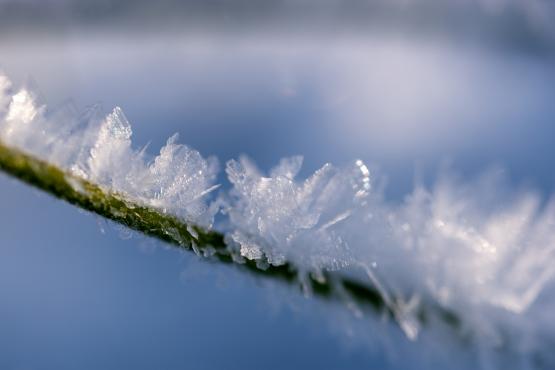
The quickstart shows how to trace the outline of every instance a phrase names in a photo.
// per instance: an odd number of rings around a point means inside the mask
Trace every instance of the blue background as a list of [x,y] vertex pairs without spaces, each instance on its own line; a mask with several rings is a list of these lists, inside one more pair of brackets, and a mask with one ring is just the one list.
[[[149,143],[153,155],[173,132],[181,133],[180,141],[200,150],[203,155],[216,155],[222,163],[245,152],[267,171],[285,155],[305,155],[304,177],[328,161],[341,165],[357,157],[377,166],[388,178],[387,196],[397,202],[412,188],[415,176],[430,184],[446,160],[465,177],[471,177],[496,164],[505,167],[512,187],[533,186],[548,197],[555,182],[552,160],[555,150],[555,63],[549,50],[536,50],[440,36],[450,32],[441,29],[428,33],[357,32],[338,36],[320,32],[306,33],[264,32],[257,26],[229,33],[211,29],[211,24],[200,29],[154,32],[125,25],[115,29],[74,25],[57,32],[19,32],[23,21],[0,35],[0,64],[18,85],[27,81],[37,85],[44,100],[53,109],[71,102],[80,110],[99,100],[107,110],[121,105],[133,126],[136,147]],[[0,369],[110,369],[323,368],[327,369],[411,367],[410,358],[398,362],[363,342],[332,330],[336,311],[311,311],[314,306],[301,304],[287,291],[243,275],[232,269],[211,264],[137,235],[132,235],[0,174]],[[392,332],[394,341],[405,341],[391,325]],[[219,181],[228,187],[223,171]],[[427,362],[421,358],[413,366]]]

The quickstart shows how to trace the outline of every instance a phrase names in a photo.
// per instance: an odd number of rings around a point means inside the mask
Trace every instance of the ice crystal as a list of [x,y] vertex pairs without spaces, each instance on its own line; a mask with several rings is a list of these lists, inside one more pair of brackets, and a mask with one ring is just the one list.
[[148,205],[203,226],[211,226],[217,208],[209,205],[205,198],[207,194],[216,188],[214,184],[218,165],[214,158],[204,159],[199,152],[177,143],[177,135],[170,138],[157,157],[150,160],[144,150],[133,149],[131,140],[132,129],[121,108],[117,107],[109,114],[103,118],[98,107],[94,107],[82,116],[78,116],[72,107],[50,113],[46,106],[39,103],[36,94],[26,87],[12,94],[11,81],[4,75],[0,74],[0,140],[8,145],[16,147],[59,166],[74,174],[94,182],[110,191],[119,193],[142,204]]
[[234,186],[231,196],[233,200],[227,211],[231,221],[237,228],[232,234],[232,239],[239,244],[244,257],[251,259],[262,259],[265,255],[270,263],[278,265],[290,260],[312,269],[339,269],[350,261],[351,255],[340,234],[336,232],[337,226],[346,220],[364,204],[370,187],[369,173],[365,165],[359,161],[342,170],[326,164],[307,180],[300,183],[294,180],[302,164],[302,157],[283,158],[279,165],[272,170],[269,177],[263,176],[247,158],[243,157],[238,161],[229,161],[226,169],[229,179]]
[[230,235],[245,258],[255,260],[267,257],[270,263],[278,265],[287,259],[306,271],[336,270],[368,280],[378,289],[408,337],[415,339],[419,331],[418,322],[419,302],[432,300],[465,318],[466,323],[478,323],[472,330],[482,333],[496,332],[506,314],[521,315],[511,325],[525,331],[529,323],[526,314],[540,293],[552,285],[555,257],[555,200],[542,207],[539,197],[532,192],[503,192],[503,178],[494,171],[473,182],[458,182],[446,174],[430,189],[419,186],[400,204],[387,203],[378,188],[371,186],[372,176],[361,160],[340,169],[327,164],[306,180],[296,180],[302,161],[299,156],[282,160],[266,177],[246,158],[228,162],[227,172],[233,187],[226,207],[233,230]]
[[[548,354],[542,336],[553,339],[551,295],[545,293],[554,288],[555,262],[555,200],[545,202],[532,191],[517,192],[508,190],[499,171],[493,171],[473,181],[461,181],[452,176],[442,174],[434,187],[417,186],[400,204],[385,201],[378,178],[360,159],[340,168],[327,163],[307,179],[297,179],[303,162],[300,156],[285,158],[266,175],[246,157],[228,161],[226,170],[232,189],[217,202],[209,203],[206,195],[214,190],[217,164],[215,159],[202,157],[198,152],[178,143],[176,135],[170,138],[157,156],[151,159],[144,150],[133,149],[131,127],[120,107],[103,117],[96,106],[80,117],[70,108],[50,113],[32,91],[25,88],[15,92],[8,78],[0,73],[0,140],[6,145],[16,147],[132,200],[203,226],[210,226],[220,204],[228,218],[226,241],[240,253],[231,257],[236,261],[254,260],[260,268],[288,263],[299,269],[301,277],[308,274],[318,280],[325,279],[329,271],[366,281],[376,288],[408,337],[415,340],[419,333],[420,315],[426,302],[432,302],[455,314],[463,326],[461,330],[472,333],[491,348],[512,346],[518,352],[526,352],[533,348],[542,355]],[[202,252],[193,244],[194,250],[207,256],[213,253],[206,249]],[[360,313],[353,301],[346,305]],[[196,230],[189,228],[191,235],[196,235]]]

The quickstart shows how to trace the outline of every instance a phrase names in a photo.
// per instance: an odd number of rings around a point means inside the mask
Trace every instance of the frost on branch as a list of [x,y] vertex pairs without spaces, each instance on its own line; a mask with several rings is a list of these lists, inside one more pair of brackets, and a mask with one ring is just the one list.
[[351,260],[351,254],[340,233],[337,232],[338,227],[364,204],[370,185],[369,173],[365,166],[359,161],[341,170],[327,164],[307,180],[299,182],[294,179],[301,168],[302,157],[285,158],[273,169],[268,177],[262,176],[258,169],[244,156],[238,161],[233,160],[228,162],[226,170],[234,188],[231,194],[231,203],[227,209],[231,222],[236,228],[231,238],[240,245],[242,255],[249,259],[262,259],[264,255],[270,264],[279,265],[289,260],[311,270],[328,269],[337,269],[345,266]]
[[[472,333],[482,352],[508,348],[516,353],[533,353],[548,358],[555,331],[552,318],[555,265],[555,201],[545,201],[533,191],[510,191],[497,170],[473,181],[463,181],[443,173],[434,187],[417,186],[402,202],[393,203],[385,200],[379,186],[380,180],[361,160],[340,168],[327,164],[305,180],[298,179],[302,157],[285,158],[266,175],[246,158],[229,161],[226,170],[233,189],[222,199],[229,223],[227,231],[233,252],[240,251],[239,260],[254,260],[260,268],[287,263],[298,271],[301,279],[309,273],[317,280],[329,278],[325,271],[334,271],[330,286],[346,275],[375,288],[409,339],[417,339],[420,323],[427,321],[427,333],[433,333],[434,318],[429,307],[445,308],[434,312],[450,312],[458,321],[457,328],[465,334]],[[206,195],[213,190],[217,167],[215,159],[204,159],[198,152],[176,143],[177,136],[170,138],[157,157],[149,158],[145,150],[132,149],[131,128],[121,109],[117,108],[105,118],[95,107],[79,117],[71,107],[51,113],[28,88],[13,92],[10,80],[0,74],[0,140],[3,146],[15,147],[134,201],[203,226],[211,226],[218,202],[207,204]],[[352,307],[356,304],[347,300],[347,306]]]
[[107,190],[121,194],[138,203],[151,206],[201,226],[211,226],[217,207],[207,205],[206,194],[217,188],[214,184],[218,169],[216,158],[203,158],[199,152],[177,143],[177,135],[170,138],[157,157],[150,159],[144,150],[133,149],[131,141],[132,129],[121,108],[117,107],[105,117],[96,106],[80,117],[71,106],[53,113],[38,102],[37,96],[25,87],[16,92],[12,91],[11,83],[7,77],[0,73],[0,140],[7,145],[16,147],[99,185]]
[[[555,202],[542,203],[539,196],[532,192],[517,192],[508,190],[499,171],[492,171],[474,181],[462,182],[444,173],[432,189],[419,186],[399,204],[385,201],[380,191],[370,184],[370,173],[360,160],[342,169],[327,164],[306,180],[296,180],[302,161],[300,157],[284,159],[267,175],[262,174],[247,158],[228,162],[226,171],[233,186],[226,208],[233,229],[230,234],[244,258],[265,261],[277,265],[290,260],[304,272],[332,270],[367,280],[378,289],[409,338],[415,338],[418,331],[417,314],[422,311],[419,302],[434,302],[461,317],[471,332],[494,337],[499,341],[499,328],[508,326],[527,334],[533,325],[552,327],[550,321],[541,323],[532,317],[531,308],[542,292],[553,288],[555,256]],[[549,308],[538,301],[535,308],[544,313]]]

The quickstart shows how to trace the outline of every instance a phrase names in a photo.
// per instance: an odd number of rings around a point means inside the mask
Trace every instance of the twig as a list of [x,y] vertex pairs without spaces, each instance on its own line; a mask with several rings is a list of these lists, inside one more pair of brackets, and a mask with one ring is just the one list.
[[[196,226],[156,209],[138,204],[126,198],[124,194],[110,192],[86,180],[64,171],[53,165],[0,142],[0,169],[6,173],[71,204],[119,223],[144,234],[164,241],[178,248],[186,250],[195,250],[199,255],[228,264],[235,264],[244,270],[268,278],[281,281],[327,300],[351,301],[362,307],[369,307],[375,311],[398,319],[397,302],[388,303],[377,287],[370,283],[362,283],[333,272],[327,272],[322,276],[301,274],[297,268],[290,263],[277,266],[269,264],[261,264],[241,257],[237,251],[227,246],[223,234]],[[425,308],[421,306],[416,316],[420,324],[426,324],[429,310],[435,310],[442,321],[457,329],[461,324],[455,314],[437,305]]]

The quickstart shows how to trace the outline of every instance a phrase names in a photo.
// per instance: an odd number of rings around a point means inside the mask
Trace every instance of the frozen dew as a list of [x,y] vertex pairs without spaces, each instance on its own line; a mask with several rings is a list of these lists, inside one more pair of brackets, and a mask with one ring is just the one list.
[[9,126],[8,132],[12,131],[17,128],[17,124],[20,123],[26,125],[33,121],[39,112],[44,109],[36,107],[35,98],[27,89],[23,89],[13,96],[5,120],[13,124]]
[[177,135],[169,139],[158,156],[150,160],[145,151],[134,149],[131,142],[132,131],[131,126],[121,108],[117,107],[107,116],[101,115],[99,107],[94,107],[80,116],[72,106],[50,113],[30,89],[23,88],[12,94],[11,81],[4,75],[0,73],[0,140],[7,145],[16,147],[59,166],[76,175],[89,180],[112,192],[118,193],[141,204],[151,206],[195,224],[211,227],[218,207],[208,204],[207,197],[216,187],[214,183],[218,170],[216,158],[202,158],[199,152],[177,143]]
[[235,229],[231,237],[240,247],[241,252],[244,257],[257,260],[266,257],[271,264],[279,265],[287,261],[291,261],[310,271],[324,269],[336,270],[343,267],[352,259],[352,255],[337,231],[364,203],[366,193],[369,189],[369,174],[366,167],[360,161],[341,170],[327,163],[311,177],[303,181],[295,181],[302,163],[302,157],[283,158],[278,165],[272,169],[268,177],[262,175],[250,160],[244,157],[237,161],[233,160],[228,162],[226,170],[230,181],[234,186],[227,204],[227,211],[231,222]]
[[[266,174],[246,157],[228,161],[225,169],[233,189],[213,203],[208,200],[215,189],[218,164],[215,158],[203,158],[199,152],[177,142],[177,135],[172,136],[153,159],[144,150],[133,148],[131,126],[120,107],[104,117],[96,106],[79,116],[72,106],[51,113],[30,89],[14,90],[8,78],[0,73],[0,140],[6,145],[16,147],[134,201],[200,226],[211,227],[220,206],[227,217],[225,242],[237,251],[230,256],[239,264],[252,259],[260,269],[291,263],[299,270],[299,275],[323,281],[329,271],[365,282],[376,288],[408,339],[420,339],[420,315],[430,302],[447,310],[460,319],[462,331],[473,335],[483,351],[509,347],[517,353],[536,353],[540,357],[547,355],[555,332],[552,318],[555,265],[555,200],[545,201],[532,191],[517,192],[509,190],[497,170],[471,181],[461,181],[443,173],[432,188],[417,186],[401,203],[386,202],[378,184],[380,180],[360,159],[339,168],[327,163],[306,179],[298,179],[303,157],[297,156],[283,159]],[[344,303],[361,317],[362,311],[347,296]],[[207,256],[213,254],[214,250],[193,245],[195,252]],[[167,228],[164,232],[174,238],[181,238],[178,230]],[[195,228],[189,228],[189,233],[197,239]],[[305,292],[310,294],[310,285],[305,280]]]
[[[247,157],[228,162],[226,170],[233,187],[227,200],[226,208],[233,230],[228,237],[239,246],[242,257],[253,260],[266,259],[276,265],[290,260],[303,272],[316,272],[332,270],[367,281],[378,290],[408,338],[416,341],[420,330],[419,314],[425,302],[434,302],[457,315],[468,326],[464,329],[482,337],[498,339],[484,341],[494,347],[507,325],[520,335],[531,335],[530,328],[537,324],[531,309],[550,310],[537,301],[541,293],[553,288],[555,265],[555,200],[544,205],[534,192],[515,192],[506,189],[505,182],[498,172],[492,171],[473,181],[457,181],[447,174],[442,174],[434,187],[430,189],[418,186],[399,204],[387,202],[378,188],[372,185],[376,180],[361,160],[341,169],[327,164],[306,179],[296,179],[302,162],[300,156],[283,160],[265,176]],[[524,343],[515,339],[512,345],[519,351]],[[550,319],[542,323],[553,328]]]

